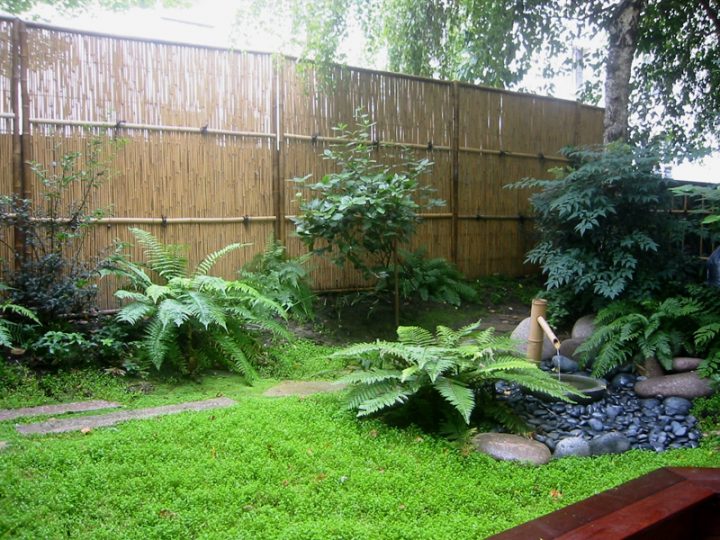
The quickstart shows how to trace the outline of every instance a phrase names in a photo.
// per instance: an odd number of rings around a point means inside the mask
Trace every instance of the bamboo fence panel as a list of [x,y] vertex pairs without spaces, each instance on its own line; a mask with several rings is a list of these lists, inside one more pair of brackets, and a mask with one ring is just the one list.
[[[13,26],[11,21],[5,20],[0,20],[0,194],[11,194],[13,190],[13,118],[14,114],[12,101],[13,61],[12,48],[13,34]],[[12,252],[7,246],[13,246],[14,236],[11,228],[1,227],[0,232],[0,261],[10,261]]]
[[[548,168],[564,163],[556,157],[561,146],[599,142],[602,129],[602,110],[561,100],[354,68],[334,67],[328,87],[322,84],[311,66],[301,72],[292,58],[68,31],[36,24],[27,24],[26,114],[30,135],[24,145],[23,159],[50,165],[66,152],[81,151],[93,133],[126,139],[110,166],[119,173],[98,191],[90,207],[112,207],[112,217],[95,226],[82,254],[87,258],[99,254],[116,240],[131,241],[127,227],[134,224],[157,234],[164,242],[188,244],[191,263],[231,242],[253,242],[252,246],[218,264],[221,275],[233,277],[238,267],[261,249],[272,232],[278,231],[291,254],[305,253],[305,248],[294,235],[289,217],[298,213],[296,194],[306,198],[310,194],[288,180],[310,174],[318,180],[334,166],[321,155],[337,134],[332,128],[341,123],[352,125],[354,112],[361,107],[376,124],[371,137],[378,142],[377,160],[391,165],[400,162],[402,146],[435,164],[424,180],[447,205],[427,211],[409,248],[426,247],[430,257],[454,258],[469,277],[501,272],[512,276],[526,272],[523,257],[532,240],[528,192],[506,190],[502,186],[526,176],[545,176]],[[340,269],[315,256],[314,286],[322,290],[365,287],[367,283],[349,268]],[[0,111],[9,110],[10,21],[0,21],[0,81]],[[9,157],[12,121],[0,116],[0,151]],[[1,159],[0,184],[3,193],[12,192],[11,160]],[[35,199],[41,196],[37,179],[29,178],[27,189]],[[114,305],[107,285],[102,292],[104,306]]]

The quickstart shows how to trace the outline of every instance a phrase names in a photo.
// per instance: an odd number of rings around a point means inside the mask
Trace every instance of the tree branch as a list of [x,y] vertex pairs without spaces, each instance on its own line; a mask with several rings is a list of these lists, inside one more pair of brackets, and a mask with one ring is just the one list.
[[702,6],[710,19],[714,24],[715,28],[715,32],[720,40],[720,17],[710,4],[709,0],[699,0],[699,2]]

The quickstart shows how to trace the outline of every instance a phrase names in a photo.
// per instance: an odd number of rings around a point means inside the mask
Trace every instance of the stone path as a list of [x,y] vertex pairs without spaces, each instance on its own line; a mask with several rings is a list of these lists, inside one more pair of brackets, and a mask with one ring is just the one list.
[[345,389],[346,384],[328,381],[284,381],[265,391],[262,396],[271,397],[304,396],[320,393],[336,392]]
[[53,419],[39,423],[16,426],[17,431],[24,435],[58,433],[109,426],[129,420],[144,419],[190,411],[197,411],[227,407],[237,404],[233,399],[223,397],[208,400],[182,403],[171,405],[142,409],[120,411],[107,414],[63,419]]
[[73,413],[104,409],[121,407],[121,404],[117,403],[100,400],[83,402],[76,402],[63,404],[47,405],[14,409],[0,409],[0,421],[10,420],[22,417],[45,415],[52,415],[68,413]]

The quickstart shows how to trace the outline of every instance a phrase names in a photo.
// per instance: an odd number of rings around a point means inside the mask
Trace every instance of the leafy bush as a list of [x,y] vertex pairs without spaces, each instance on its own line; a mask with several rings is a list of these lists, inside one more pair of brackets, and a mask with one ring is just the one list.
[[374,125],[367,114],[357,110],[355,130],[343,124],[334,128],[343,142],[325,149],[324,158],[334,162],[340,170],[326,175],[318,182],[308,183],[308,177],[293,180],[315,192],[312,200],[306,201],[298,194],[300,214],[295,220],[297,234],[308,247],[318,253],[332,253],[332,261],[341,266],[348,261],[369,279],[388,268],[398,245],[408,240],[414,232],[418,221],[416,213],[421,207],[429,208],[445,202],[429,198],[430,189],[421,186],[418,179],[431,168],[431,163],[426,159],[417,160],[407,159],[398,168],[379,163],[372,158],[378,146],[371,139],[371,130]]
[[260,355],[261,347],[258,329],[268,330],[279,336],[290,337],[287,332],[272,316],[286,316],[281,306],[244,281],[229,281],[208,274],[219,259],[244,245],[231,244],[207,256],[191,273],[178,246],[161,244],[151,233],[132,227],[131,232],[144,248],[148,268],[159,277],[158,283],[153,282],[143,265],[121,260],[117,261],[121,269],[116,272],[130,279],[131,289],[116,291],[116,297],[130,302],[119,311],[116,319],[135,325],[147,320],[146,334],[141,342],[141,347],[158,370],[169,363],[184,373],[194,374],[205,368],[217,365],[224,365],[241,373],[250,381],[256,376],[253,361]]
[[[333,354],[334,358],[357,359],[361,369],[341,379],[352,386],[349,395],[349,407],[358,411],[358,416],[370,415],[408,403],[411,398],[426,399],[441,396],[440,408],[433,412],[450,416],[453,411],[461,416],[464,422],[469,425],[473,413],[494,415],[505,422],[508,416],[499,411],[499,403],[493,403],[494,389],[493,383],[499,380],[511,381],[533,391],[540,391],[565,400],[569,388],[514,351],[513,344],[509,339],[495,336],[493,329],[479,330],[477,322],[456,331],[438,325],[435,335],[419,327],[398,327],[398,342],[380,341],[353,345]],[[479,402],[483,404],[483,410],[477,410]]]
[[259,254],[243,267],[239,274],[242,279],[279,304],[286,310],[288,314],[302,320],[314,319],[313,303],[315,296],[309,285],[308,272],[306,268],[310,255],[293,258],[287,256],[286,249],[280,242],[271,238],[268,242],[264,252]]
[[[398,267],[399,291],[402,298],[408,299],[420,297],[423,301],[443,302],[458,306],[464,301],[471,301],[477,298],[476,290],[465,281],[463,274],[450,262],[442,258],[427,259],[425,247],[413,252],[400,250]],[[392,264],[387,273],[383,275],[376,285],[376,293],[390,290],[394,285],[392,277],[396,265]]]
[[104,157],[106,146],[110,146],[111,155],[121,141],[94,136],[86,140],[84,152],[68,152],[46,168],[35,162],[30,165],[41,186],[40,198],[35,202],[12,196],[0,196],[0,224],[14,228],[25,243],[25,249],[19,252],[2,240],[14,255],[13,265],[5,263],[3,272],[10,287],[12,302],[33,310],[43,324],[52,325],[70,315],[88,312],[95,307],[96,286],[93,282],[99,275],[99,270],[106,264],[104,259],[85,260],[81,256],[86,237],[95,219],[105,216],[106,210],[90,208],[94,192],[111,177],[108,158]]
[[569,289],[574,297],[573,314],[598,309],[616,299],[639,301],[661,293],[667,295],[668,287],[684,281],[693,265],[682,251],[683,222],[670,214],[672,196],[668,189],[668,181],[658,173],[658,158],[651,150],[614,143],[603,149],[566,149],[564,153],[570,161],[568,169],[556,170],[557,180],[527,179],[512,185],[516,188],[542,188],[530,197],[538,219],[536,223],[540,241],[527,255],[527,260],[542,267],[548,289]]
[[612,303],[599,312],[595,320],[596,332],[576,351],[586,358],[593,357],[593,373],[600,376],[617,367],[633,362],[639,363],[650,357],[654,357],[667,369],[671,368],[672,358],[682,353],[704,357],[700,370],[702,375],[720,384],[720,294],[712,287],[692,285],[686,288],[683,295],[670,297],[662,301],[648,300],[641,302],[620,301]]

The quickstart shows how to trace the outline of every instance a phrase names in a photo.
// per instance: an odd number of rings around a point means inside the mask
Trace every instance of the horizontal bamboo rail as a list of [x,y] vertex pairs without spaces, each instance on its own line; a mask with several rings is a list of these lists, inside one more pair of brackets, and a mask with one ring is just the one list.
[[267,138],[274,139],[277,135],[273,133],[252,132],[244,131],[224,130],[206,127],[172,126],[135,123],[120,121],[113,122],[95,121],[65,120],[37,118],[31,118],[29,123],[37,125],[52,125],[86,127],[99,127],[115,129],[132,129],[154,131],[176,132],[187,133],[210,134],[249,137]]

